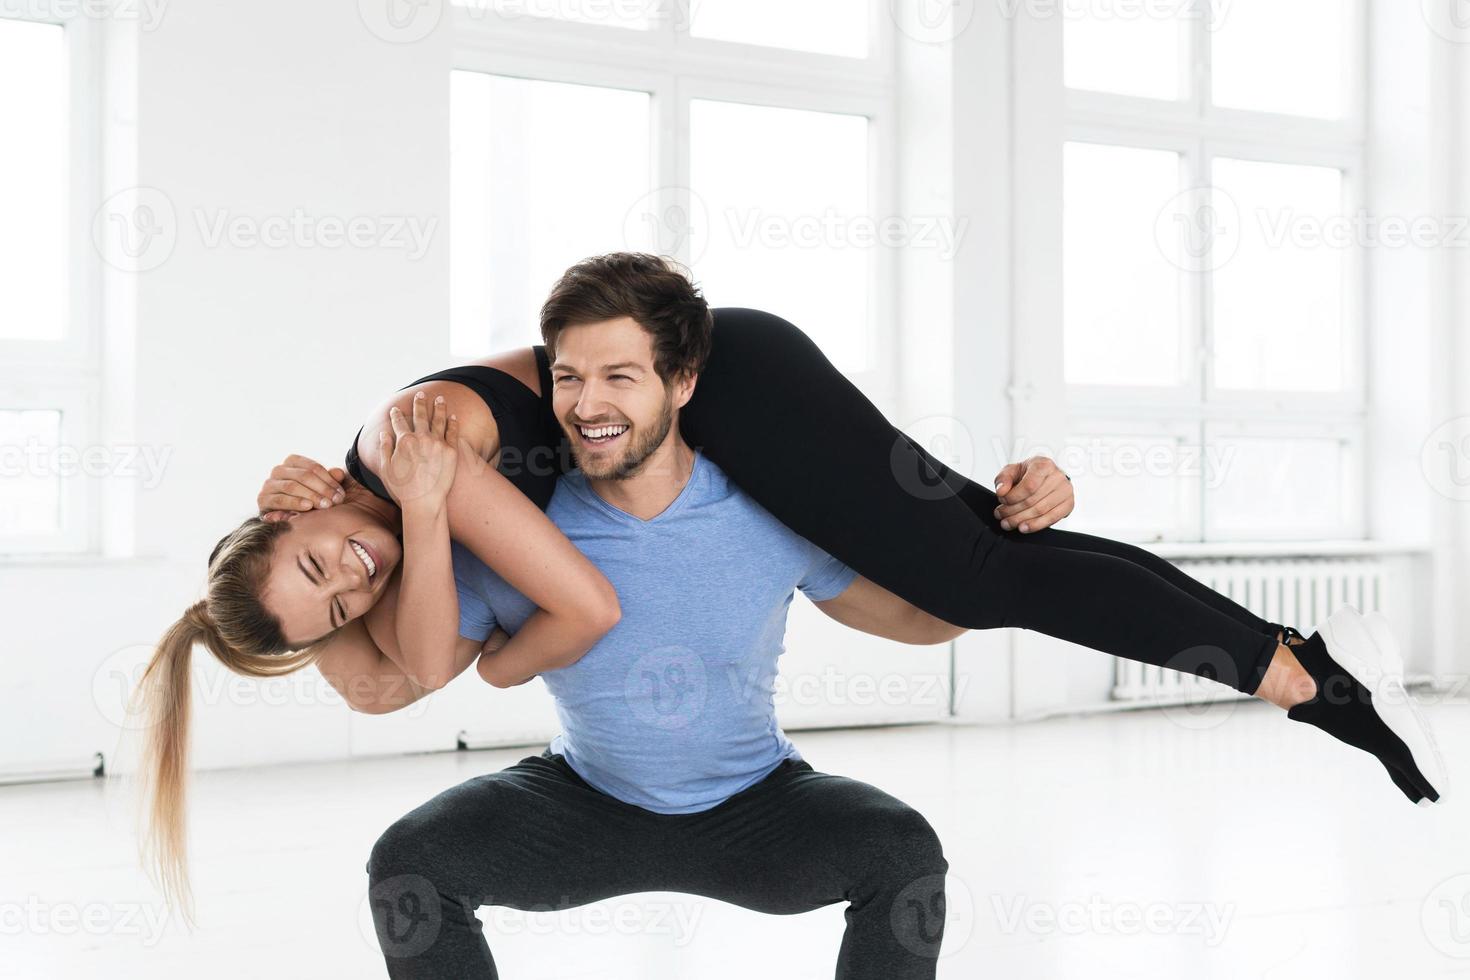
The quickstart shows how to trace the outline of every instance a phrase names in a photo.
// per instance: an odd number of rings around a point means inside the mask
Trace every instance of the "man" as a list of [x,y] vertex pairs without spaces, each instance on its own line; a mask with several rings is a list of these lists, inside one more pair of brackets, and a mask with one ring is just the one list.
[[[445,791],[396,822],[377,841],[368,866],[376,925],[391,977],[495,978],[495,965],[473,910],[485,904],[524,909],[562,909],[632,892],[660,890],[695,893],[770,913],[795,913],[843,901],[850,904],[836,972],[841,980],[932,978],[943,932],[945,860],[937,837],[920,813],[871,785],[814,770],[779,729],[772,703],[789,601],[798,587],[830,617],[860,629],[909,643],[943,643],[962,632],[875,586],[782,525],[680,438],[679,413],[696,386],[710,323],[690,282],[674,269],[640,279],[636,290],[609,288],[617,270],[591,262],[563,280],[553,297],[569,316],[544,337],[552,354],[553,404],[580,468],[563,479],[546,513],[613,583],[623,608],[620,622],[576,664],[543,674],[564,729],[543,754]],[[459,546],[455,549],[462,636],[480,642],[497,629],[515,633],[535,607]],[[626,292],[624,307],[607,308],[608,296]]]

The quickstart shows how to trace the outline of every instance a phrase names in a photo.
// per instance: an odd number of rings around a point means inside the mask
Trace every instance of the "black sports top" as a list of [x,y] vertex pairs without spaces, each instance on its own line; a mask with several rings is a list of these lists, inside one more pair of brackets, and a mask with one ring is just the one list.
[[[498,369],[475,365],[468,365],[446,369],[416,380],[404,388],[428,381],[445,380],[462,384],[479,394],[491,411],[498,427],[500,448],[497,469],[541,509],[546,508],[554,491],[556,479],[567,467],[568,456],[551,405],[551,377],[546,348],[538,345],[534,349],[542,392],[540,397],[514,376]],[[360,428],[346,454],[346,470],[350,476],[382,499],[393,503],[391,496],[376,475],[364,466],[357,451]]]

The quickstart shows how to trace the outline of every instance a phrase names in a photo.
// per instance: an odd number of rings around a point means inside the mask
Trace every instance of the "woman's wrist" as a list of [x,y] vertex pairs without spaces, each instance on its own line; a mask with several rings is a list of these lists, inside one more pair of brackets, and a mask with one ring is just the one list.
[[432,523],[442,520],[447,523],[447,501],[442,498],[430,497],[420,497],[399,502],[398,506],[403,516],[405,531],[410,521],[422,527],[422,523]]

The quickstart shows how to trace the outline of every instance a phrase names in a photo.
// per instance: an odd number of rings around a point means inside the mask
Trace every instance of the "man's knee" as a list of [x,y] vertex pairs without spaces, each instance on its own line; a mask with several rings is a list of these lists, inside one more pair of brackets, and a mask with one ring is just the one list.
[[943,853],[942,843],[929,821],[917,810],[907,806],[901,806],[889,818],[888,830],[892,845],[889,857],[910,876],[942,874],[947,871],[948,865]]
[[371,878],[379,880],[398,875],[413,874],[433,878],[434,851],[430,844],[430,829],[412,813],[400,818],[383,831],[373,845],[366,868]]
[[889,799],[862,810],[856,817],[857,822],[850,838],[858,847],[844,859],[855,869],[861,868],[856,877],[879,889],[899,887],[918,878],[944,874],[948,867],[939,837],[923,814],[897,800]]

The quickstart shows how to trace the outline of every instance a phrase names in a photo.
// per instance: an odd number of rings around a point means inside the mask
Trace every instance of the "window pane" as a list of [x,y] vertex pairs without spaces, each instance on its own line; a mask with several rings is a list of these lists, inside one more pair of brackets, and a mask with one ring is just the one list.
[[550,19],[632,29],[649,29],[657,6],[657,0],[451,0],[453,5],[467,8],[476,19],[486,16],[493,16],[505,20],[532,19]]
[[868,54],[869,3],[858,0],[687,0],[690,4],[690,34],[696,37],[860,58]]
[[1267,0],[1232,0],[1219,18],[1212,36],[1212,83],[1214,104],[1224,107],[1330,118],[1343,116],[1347,90],[1345,59],[1347,48],[1348,18],[1354,5],[1344,0],[1295,0],[1289,4]]
[[1065,0],[1063,7],[1064,84],[1071,88],[1158,99],[1179,100],[1187,97],[1185,65],[1189,32],[1190,0],[1143,3],[1121,3],[1117,0]]
[[868,124],[866,117],[700,100],[691,103],[691,177],[694,216],[690,237],[692,266],[712,305],[756,307],[778,314],[805,329],[842,371],[865,371],[872,363],[870,301],[876,226],[869,209]]
[[652,249],[656,242],[625,220],[631,208],[650,192],[650,97],[648,93],[510,78],[455,70],[451,84],[451,347],[455,356],[481,356],[493,349],[539,343],[538,311],[555,279],[571,264],[590,255],[628,249]]
[[1063,305],[1066,379],[1069,383],[1115,385],[1174,385],[1180,383],[1183,334],[1180,269],[1162,250],[1158,232],[1161,210],[1179,191],[1180,158],[1175,152],[1068,142],[1064,152]]
[[1337,169],[1217,158],[1212,164],[1216,213],[1238,215],[1239,237],[1232,250],[1216,253],[1213,293],[1215,383],[1222,388],[1315,391],[1341,390],[1346,380],[1343,310],[1343,267],[1350,242],[1336,241],[1330,229],[1342,227],[1342,173]]
[[1181,436],[1166,434],[1153,436],[1088,433],[1071,436],[1059,465],[1072,477],[1078,498],[1087,500],[1087,506],[1076,513],[1074,530],[1146,540],[1156,538],[1189,539],[1197,536],[1197,496],[1200,474],[1200,454]]
[[53,410],[0,410],[0,536],[55,533],[61,529],[61,478],[54,462],[61,437],[61,412]]
[[[1206,485],[1206,535],[1213,538],[1245,538],[1256,537],[1310,539],[1344,534],[1344,524],[1352,524],[1354,507],[1347,496],[1358,481],[1350,471],[1353,457],[1344,441],[1323,437],[1224,436],[1210,439],[1209,445],[1218,462],[1216,480]],[[1300,490],[1310,486],[1309,494]]]
[[7,148],[0,156],[0,339],[59,340],[65,335],[65,279],[67,212],[66,164],[67,82],[64,31],[60,26],[0,19],[0,114],[0,144]]

